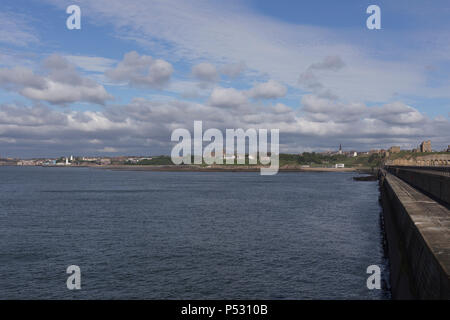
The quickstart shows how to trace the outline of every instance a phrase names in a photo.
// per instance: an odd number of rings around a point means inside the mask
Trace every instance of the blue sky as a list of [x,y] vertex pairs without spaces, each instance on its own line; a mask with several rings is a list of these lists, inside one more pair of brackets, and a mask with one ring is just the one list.
[[[413,148],[424,139],[431,139],[436,151],[449,145],[450,79],[450,25],[448,21],[450,6],[447,1],[225,1],[53,1],[3,1],[0,7],[0,156],[29,157],[62,155],[67,153],[83,155],[150,154],[168,154],[171,147],[170,132],[177,127],[191,128],[194,120],[204,120],[205,127],[226,128],[280,128],[281,151],[292,152],[334,150],[341,142],[345,149],[365,150],[399,145],[405,148]],[[67,30],[65,9],[73,3],[81,7],[81,30]],[[368,30],[366,8],[373,3],[381,8],[381,30]]]

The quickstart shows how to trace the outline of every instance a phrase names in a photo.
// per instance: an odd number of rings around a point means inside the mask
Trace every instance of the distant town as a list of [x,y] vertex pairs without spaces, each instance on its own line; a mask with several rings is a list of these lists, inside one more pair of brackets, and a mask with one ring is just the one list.
[[[375,149],[367,151],[343,150],[342,144],[336,151],[314,152],[305,152],[298,154],[289,154],[283,153],[279,155],[281,168],[294,168],[299,167],[303,168],[316,167],[333,168],[372,167],[378,167],[382,164],[401,165],[444,165],[442,166],[450,165],[450,144],[446,150],[437,151],[432,149],[431,141],[427,140],[420,143],[417,148],[406,150],[402,150],[400,146],[392,146],[387,149]],[[75,167],[84,166],[103,167],[126,166],[146,166],[150,165],[159,166],[164,166],[173,165],[170,157],[165,155],[153,156],[134,156],[94,157],[76,156],[70,155],[57,158],[38,158],[28,159],[4,158],[0,157],[0,165],[21,166],[41,166],[64,167],[72,166]],[[224,153],[224,160],[238,159],[238,156]],[[246,155],[247,158],[252,155]]]

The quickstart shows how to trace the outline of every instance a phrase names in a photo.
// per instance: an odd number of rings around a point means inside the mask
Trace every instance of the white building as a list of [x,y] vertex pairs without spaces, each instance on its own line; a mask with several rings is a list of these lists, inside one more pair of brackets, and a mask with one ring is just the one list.
[[224,160],[232,160],[234,161],[236,157],[234,156],[236,155],[229,155],[225,154],[224,156]]

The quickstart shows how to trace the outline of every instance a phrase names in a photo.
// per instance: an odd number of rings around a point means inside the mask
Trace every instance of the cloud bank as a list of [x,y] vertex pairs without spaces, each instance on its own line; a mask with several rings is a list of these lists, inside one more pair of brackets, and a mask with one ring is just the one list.
[[66,59],[56,54],[49,57],[44,61],[43,65],[46,75],[40,75],[36,74],[30,69],[24,67],[4,68],[0,68],[0,86],[5,89],[17,92],[27,98],[38,101],[45,101],[52,104],[65,105],[76,102],[89,102],[97,104],[104,105],[106,101],[114,98],[107,93],[103,86],[88,78],[82,77],[76,70],[74,65],[69,63]]
[[305,96],[302,100],[302,107],[299,111],[280,103],[265,105],[247,101],[241,94],[234,92],[236,103],[224,102],[221,96],[229,89],[217,89],[207,104],[188,102],[176,100],[160,102],[137,97],[127,104],[106,106],[103,111],[88,111],[54,110],[44,105],[36,104],[29,106],[10,104],[0,105],[0,147],[11,152],[47,153],[57,155],[63,152],[86,154],[114,154],[116,150],[122,154],[168,154],[172,146],[170,135],[175,128],[192,128],[194,120],[202,120],[205,128],[218,128],[222,130],[229,128],[280,128],[281,152],[297,152],[313,150],[334,150],[341,144],[360,150],[384,147],[390,144],[400,144],[403,148],[414,147],[425,137],[431,138],[434,145],[445,145],[450,135],[450,125],[449,120],[441,117],[431,119],[413,108],[400,102],[378,106],[370,107],[360,104],[343,105],[312,95]]

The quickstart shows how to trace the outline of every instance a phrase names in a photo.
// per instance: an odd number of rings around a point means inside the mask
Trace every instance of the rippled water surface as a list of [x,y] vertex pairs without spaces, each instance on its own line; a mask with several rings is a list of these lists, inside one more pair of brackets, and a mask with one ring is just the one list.
[[[0,167],[0,299],[20,298],[143,299],[312,299],[389,299],[388,290],[368,290],[366,268],[374,264],[381,266],[386,280],[385,262],[382,245],[377,182],[353,182],[354,173],[280,173],[274,176],[261,176],[256,173],[149,172],[115,171],[79,168]],[[70,292],[66,287],[66,267],[73,264],[81,267],[82,290]]]

